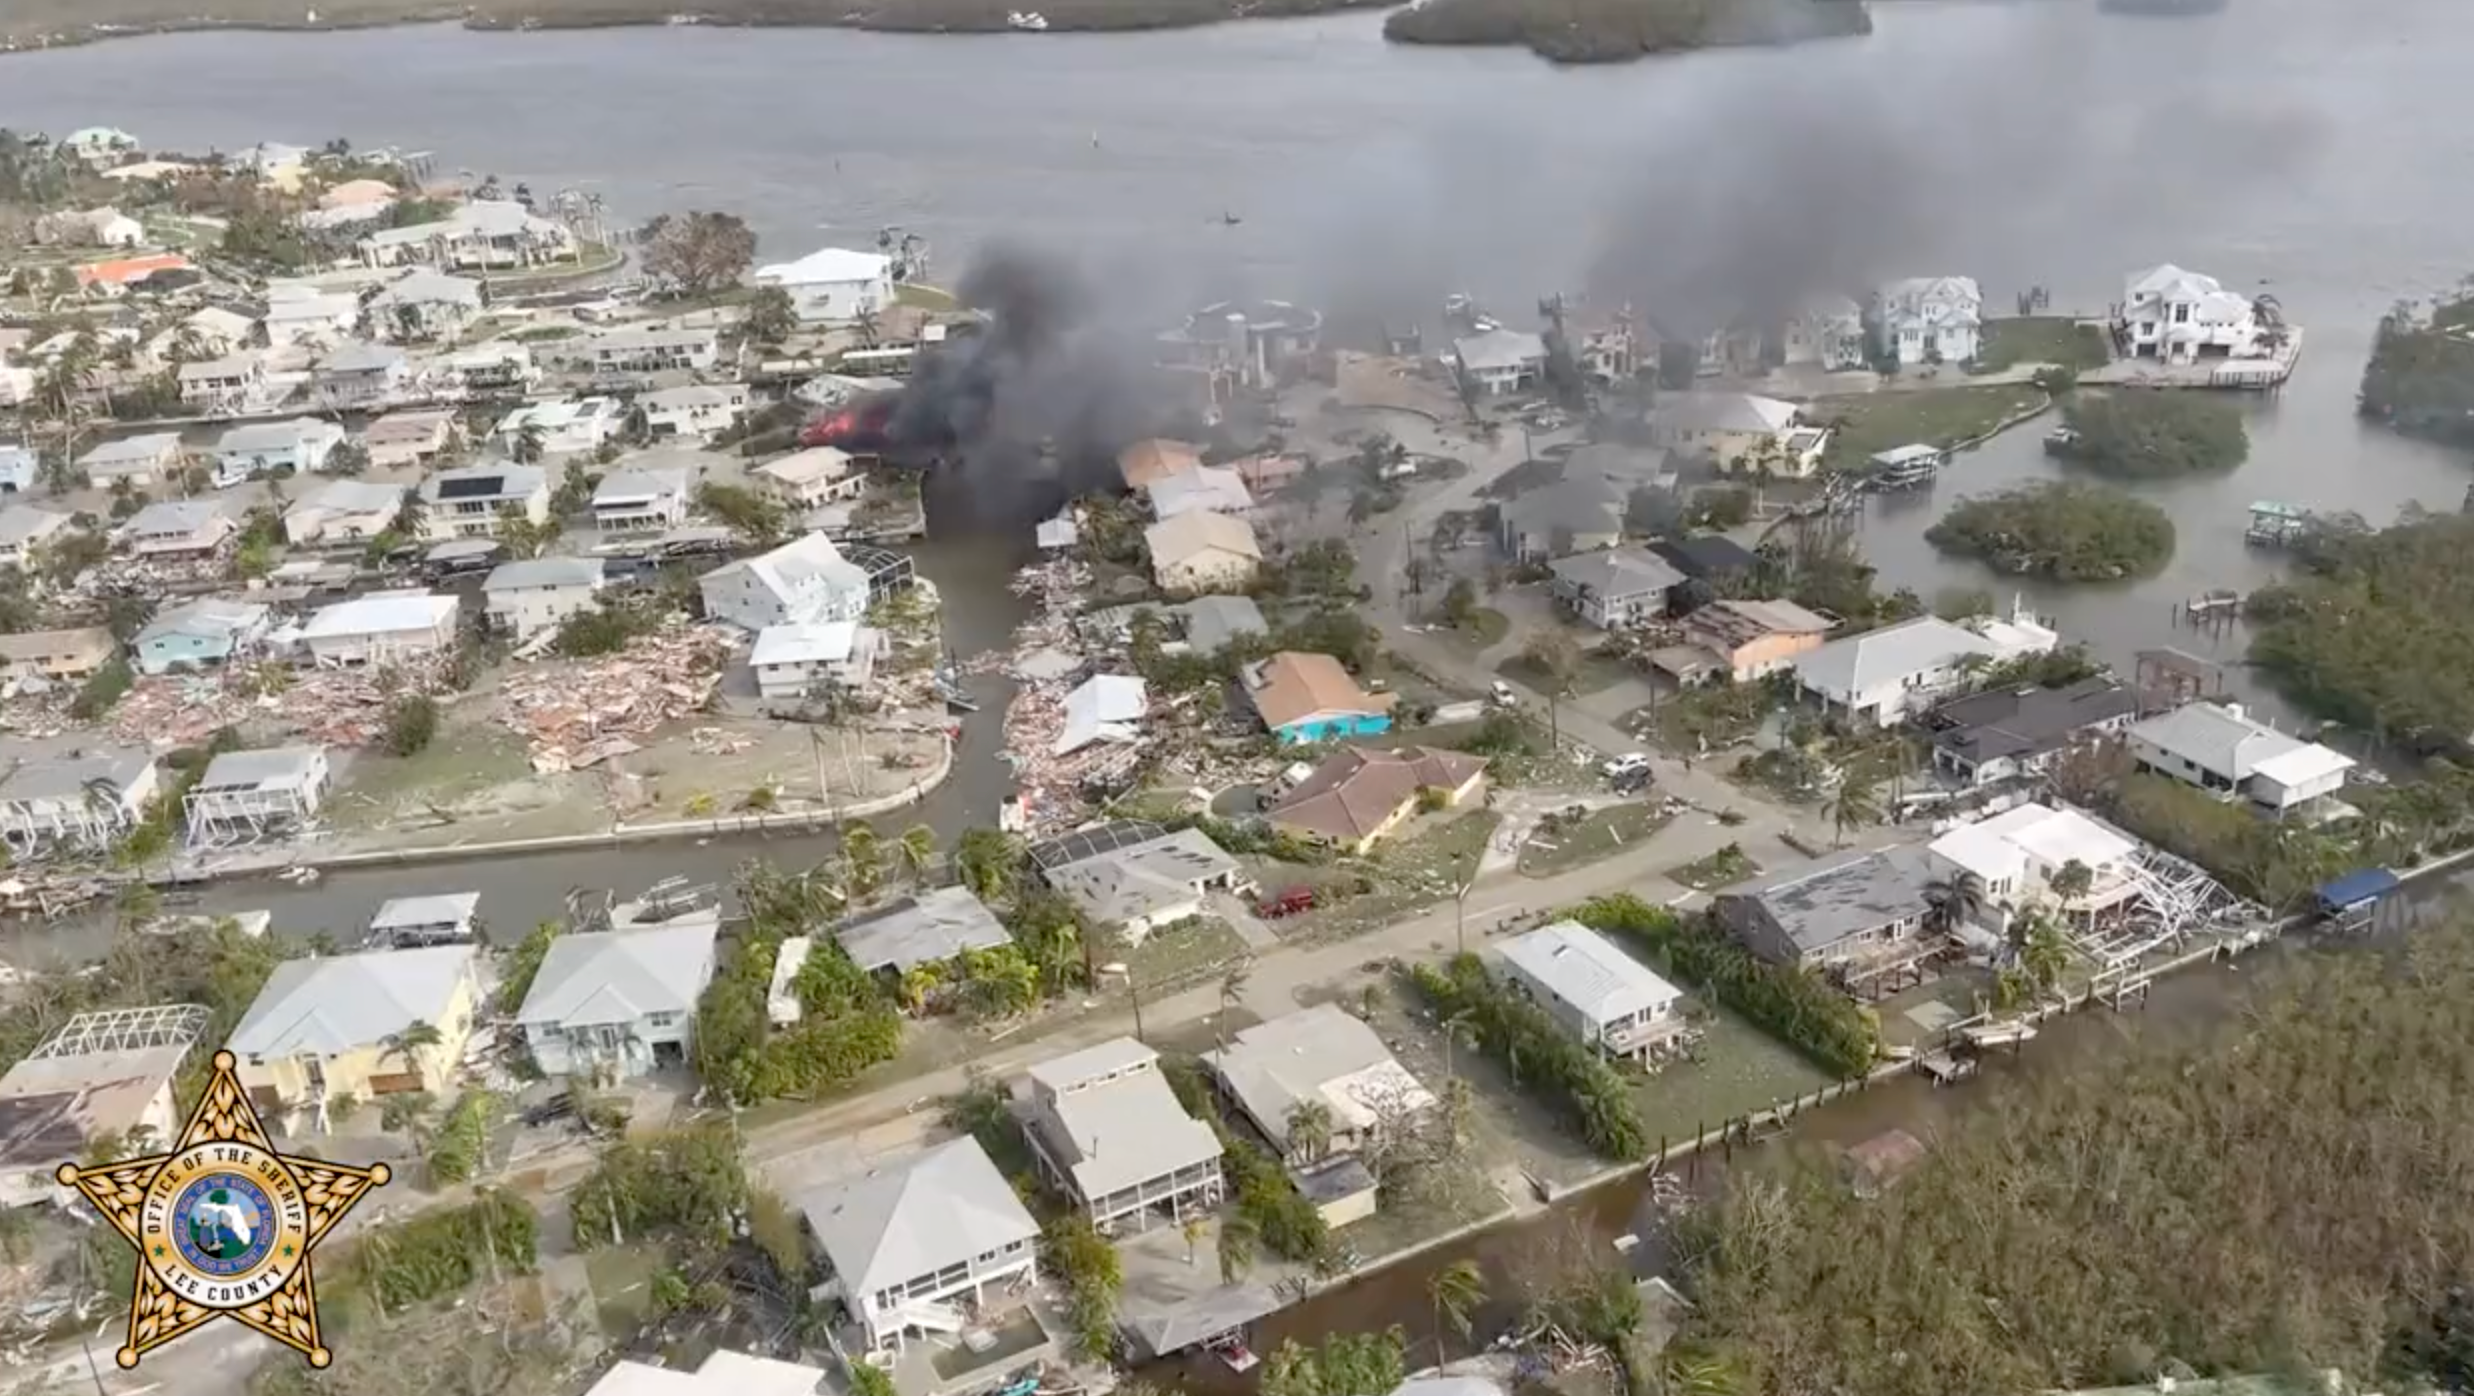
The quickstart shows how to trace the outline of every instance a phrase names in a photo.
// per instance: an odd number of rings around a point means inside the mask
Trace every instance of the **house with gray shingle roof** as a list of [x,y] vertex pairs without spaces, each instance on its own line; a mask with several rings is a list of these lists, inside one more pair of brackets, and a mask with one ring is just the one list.
[[1751,951],[1774,963],[1876,978],[1890,970],[1912,964],[1931,953],[1933,938],[1926,935],[1935,876],[1921,848],[1903,846],[1884,850],[1848,852],[1793,867],[1726,890],[1713,903],[1716,915]]

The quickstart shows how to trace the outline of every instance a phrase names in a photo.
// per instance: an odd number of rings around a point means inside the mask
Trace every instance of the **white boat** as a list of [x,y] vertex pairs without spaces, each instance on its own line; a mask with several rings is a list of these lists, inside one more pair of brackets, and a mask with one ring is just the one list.
[[1970,1043],[1979,1047],[2017,1044],[2032,1040],[2037,1036],[2037,1027],[2023,1020],[2011,1020],[1979,1025],[1965,1029],[1964,1034]]
[[1044,32],[1049,27],[1044,15],[1038,12],[1011,12],[1008,17],[1009,26],[1016,30],[1032,32]]

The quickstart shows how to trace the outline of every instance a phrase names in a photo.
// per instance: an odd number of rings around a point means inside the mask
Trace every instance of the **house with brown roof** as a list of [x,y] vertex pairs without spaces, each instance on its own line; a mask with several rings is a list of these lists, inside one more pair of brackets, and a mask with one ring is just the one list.
[[1199,449],[1188,443],[1161,438],[1138,441],[1119,452],[1118,463],[1123,480],[1128,490],[1143,491],[1155,483],[1200,466],[1202,461]]
[[1361,853],[1395,831],[1430,800],[1443,808],[1456,807],[1481,793],[1487,763],[1480,757],[1423,746],[1393,750],[1351,748],[1334,754],[1265,812],[1273,826],[1354,853]]
[[1143,535],[1157,584],[1165,591],[1192,594],[1240,591],[1253,581],[1262,563],[1262,553],[1252,526],[1242,519],[1209,510],[1195,510],[1152,524]]
[[1285,743],[1307,743],[1344,737],[1381,734],[1389,729],[1397,695],[1368,693],[1334,657],[1321,653],[1284,651],[1245,667],[1241,675],[1246,695],[1267,728]]

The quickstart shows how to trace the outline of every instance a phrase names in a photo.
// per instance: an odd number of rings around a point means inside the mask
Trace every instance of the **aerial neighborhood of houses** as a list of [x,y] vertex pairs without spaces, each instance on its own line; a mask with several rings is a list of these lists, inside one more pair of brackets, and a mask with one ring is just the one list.
[[[279,1141],[368,1144],[422,1177],[402,1215],[560,1193],[579,1248],[649,1254],[651,1325],[735,1304],[659,1258],[696,1238],[763,1265],[774,1354],[608,1367],[595,1394],[812,1396],[829,1361],[865,1396],[1083,1391],[1110,1366],[1202,1352],[1243,1373],[1261,1321],[1317,1288],[1625,1170],[1741,1139],[1812,1089],[1914,1068],[1946,1083],[2064,1008],[2134,1002],[2164,970],[2257,943],[2298,910],[2353,926],[2397,881],[2371,857],[2271,892],[2221,847],[2281,849],[2362,825],[2379,776],[2183,650],[2145,650],[2125,675],[2019,593],[1929,607],[1863,565],[1854,520],[1881,479],[1949,464],[1949,433],[1884,451],[1877,401],[2000,385],[2050,402],[2015,327],[1966,275],[1918,276],[1674,332],[1629,307],[1548,300],[1532,330],[1450,298],[1442,342],[1386,329],[1381,354],[1326,344],[1322,312],[1287,300],[1214,301],[1149,337],[1141,422],[919,432],[924,387],[991,319],[932,286],[914,233],[763,264],[738,218],[701,211],[615,232],[598,195],[442,182],[426,157],[268,145],[208,160],[98,127],[30,146],[55,204],[0,261],[0,912],[113,930],[111,975],[0,975],[23,1055],[0,1068],[0,1206],[39,1207],[61,1160],[169,1134],[218,1049]],[[2289,372],[2299,337],[2274,304],[2170,265],[2130,276],[2107,314],[2062,325],[2124,383],[2249,387]],[[724,1170],[620,1196],[619,1171],[681,1169],[686,1140],[720,1141]],[[299,887],[331,907],[382,881],[345,928],[291,924]],[[615,851],[649,871],[625,889],[575,885]],[[1444,1375],[1413,1396],[1501,1396],[1495,1377]],[[1557,1333],[1555,1363],[1604,1362]]]

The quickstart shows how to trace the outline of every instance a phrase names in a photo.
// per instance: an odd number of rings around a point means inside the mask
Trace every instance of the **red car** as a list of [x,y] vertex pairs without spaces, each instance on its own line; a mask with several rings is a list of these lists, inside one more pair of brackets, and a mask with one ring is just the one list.
[[1257,909],[1257,915],[1267,919],[1277,919],[1310,910],[1316,905],[1316,893],[1312,887],[1300,886],[1287,889],[1264,901]]

